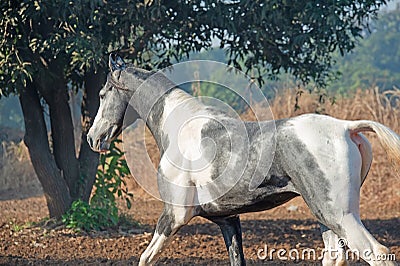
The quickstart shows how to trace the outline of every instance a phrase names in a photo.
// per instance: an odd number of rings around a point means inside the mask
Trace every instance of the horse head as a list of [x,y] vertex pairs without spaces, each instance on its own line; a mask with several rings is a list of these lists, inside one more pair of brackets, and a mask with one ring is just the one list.
[[110,73],[108,74],[106,83],[99,93],[100,101],[100,105],[92,126],[89,131],[87,136],[87,140],[91,148],[95,151],[105,151],[109,148],[111,141],[117,137],[121,133],[123,126],[125,113],[129,103],[129,101],[133,94],[133,91],[129,90],[126,85],[129,80],[129,75],[127,72],[127,66],[120,56],[111,54],[109,57],[109,63]]

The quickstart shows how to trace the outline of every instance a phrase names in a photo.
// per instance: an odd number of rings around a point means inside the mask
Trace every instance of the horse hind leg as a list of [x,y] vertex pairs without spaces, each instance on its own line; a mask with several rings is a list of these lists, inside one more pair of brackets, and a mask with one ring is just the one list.
[[345,239],[350,250],[354,252],[355,256],[360,257],[364,260],[371,265],[396,265],[395,261],[386,260],[391,257],[389,255],[389,249],[378,242],[367,230],[362,223],[360,217],[352,214],[344,215],[341,225],[338,230],[343,239]]
[[243,251],[242,242],[242,234],[239,216],[238,215],[234,216],[224,217],[208,218],[213,222],[217,224],[220,228],[221,232],[222,232],[226,247],[229,254],[230,264],[233,266],[241,266],[246,265]]
[[[323,266],[335,266],[348,265],[347,259],[346,248],[342,239],[339,238],[332,230],[328,228],[324,225],[320,223],[321,232],[325,248],[324,251],[322,263]],[[361,185],[363,184],[366,178],[371,166],[373,157],[372,154],[372,148],[368,140],[364,135],[359,133],[355,133],[350,136],[352,141],[356,144],[361,156],[362,163],[361,166]]]
[[[389,249],[378,242],[367,230],[362,223],[359,214],[359,210],[358,208],[355,210],[353,209],[352,215],[347,215],[347,219],[343,219],[343,223],[349,227],[354,227],[359,229],[351,232],[351,230],[346,233],[348,239],[355,239],[351,241],[356,243],[352,245],[361,246],[355,250],[360,252],[364,247],[364,252],[368,253],[363,255],[369,264],[374,265],[393,265],[397,264],[393,261],[388,261],[380,260],[381,256],[385,257],[389,254]],[[372,148],[369,142],[363,134],[359,133],[357,134],[351,134],[351,140],[356,144],[358,149],[361,156],[361,182],[360,186],[363,184],[370,169],[372,162],[373,157],[372,154]],[[355,187],[354,191],[354,195],[357,195],[356,199],[357,203],[357,208],[359,205],[359,199],[360,191]],[[356,235],[359,235],[362,234],[366,242],[362,241],[362,239],[358,239]],[[365,245],[362,248],[362,243],[367,243],[369,239],[369,245]],[[358,254],[362,257],[362,254]]]
[[[343,247],[345,243],[352,252],[354,252],[354,258],[361,258],[371,265],[396,265],[394,261],[386,261],[382,258],[389,258],[389,249],[379,243],[368,231],[363,225],[357,212],[354,212],[341,208],[332,207],[332,213],[321,212],[325,219],[318,219],[323,221],[327,226],[327,230],[323,231],[322,235],[327,249],[329,250],[333,249],[334,253],[338,256],[331,258],[329,253],[324,254],[323,265],[345,265],[347,257],[350,253],[349,252],[343,253]],[[325,211],[332,206],[325,206]],[[339,238],[343,241],[339,244]],[[331,214],[336,213],[336,216]]]
[[[311,203],[311,210],[316,215],[320,222],[327,226],[332,232],[326,230],[325,237],[337,239],[331,236],[333,232],[336,235],[344,241],[352,252],[353,251],[356,256],[361,258],[371,265],[396,265],[394,261],[386,261],[381,258],[387,258],[389,253],[389,249],[379,243],[368,231],[361,222],[358,209],[360,188],[360,183],[361,181],[358,175],[358,184],[356,187],[354,183],[349,183],[349,188],[344,190],[337,185],[332,184],[330,194],[336,194],[345,199],[340,201],[329,202],[329,199],[314,205]],[[308,198],[306,201],[311,202]],[[334,191],[336,189],[339,191]]]
[[349,152],[350,161],[343,161],[334,168],[321,168],[319,180],[307,175],[302,180],[306,186],[301,186],[308,188],[300,191],[305,201],[319,221],[336,234],[340,238],[347,243],[348,248],[355,252],[355,256],[358,256],[371,265],[396,265],[394,261],[381,260],[389,255],[389,250],[378,242],[368,231],[362,223],[359,214],[360,188],[362,180],[360,177],[362,160],[359,152],[354,145]]
[[[320,204],[318,208],[312,207],[312,211],[322,223],[328,227],[334,233],[345,242],[350,250],[354,252],[355,256],[361,258],[371,265],[396,265],[394,261],[382,260],[382,258],[389,258],[389,249],[379,243],[367,230],[362,223],[359,215],[358,208],[354,209],[355,203],[359,204],[359,197],[360,187],[355,187],[350,184],[350,190],[340,191],[339,190],[338,186],[332,186],[332,190],[337,189],[336,193],[342,197],[346,198],[354,202],[350,203],[345,201],[331,202],[328,200]],[[346,256],[349,254],[347,251]]]

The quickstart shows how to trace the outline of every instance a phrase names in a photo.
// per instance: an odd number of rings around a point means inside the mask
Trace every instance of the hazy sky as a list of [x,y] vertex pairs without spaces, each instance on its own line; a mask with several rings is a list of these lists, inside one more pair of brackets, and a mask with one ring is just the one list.
[[391,9],[395,9],[397,4],[400,4],[400,0],[393,0],[388,2],[387,8]]

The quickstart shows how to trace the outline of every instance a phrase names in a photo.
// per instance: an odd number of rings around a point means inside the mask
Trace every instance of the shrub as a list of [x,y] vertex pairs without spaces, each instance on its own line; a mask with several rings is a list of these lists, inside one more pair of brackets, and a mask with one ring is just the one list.
[[121,141],[116,140],[111,143],[109,152],[100,155],[100,164],[98,169],[94,186],[95,190],[91,198],[89,203],[79,200],[73,202],[70,209],[62,218],[63,223],[69,228],[88,231],[91,230],[98,230],[118,225],[119,217],[117,202],[117,198],[124,198],[128,208],[131,208],[131,199],[134,195],[128,191],[125,179],[131,174],[124,158],[124,153],[115,145]]

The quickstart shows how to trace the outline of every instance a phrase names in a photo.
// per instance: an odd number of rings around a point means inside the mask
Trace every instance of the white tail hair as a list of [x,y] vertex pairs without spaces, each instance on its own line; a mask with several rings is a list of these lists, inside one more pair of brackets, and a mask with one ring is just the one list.
[[397,173],[400,174],[400,136],[393,131],[389,128],[377,122],[366,120],[360,120],[358,121],[351,121],[348,128],[353,133],[363,132],[368,131],[376,133],[377,136],[381,144],[387,153],[388,156],[394,166]]

